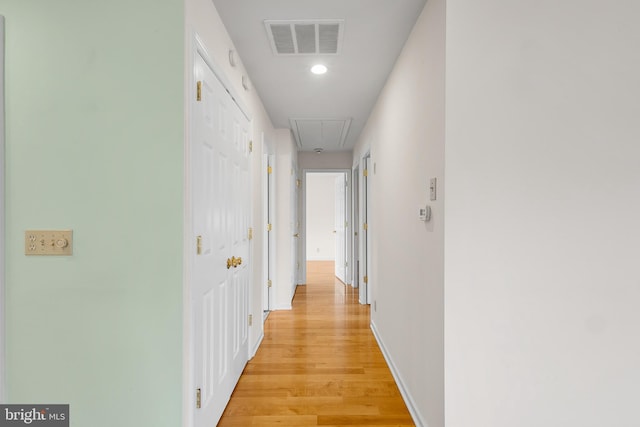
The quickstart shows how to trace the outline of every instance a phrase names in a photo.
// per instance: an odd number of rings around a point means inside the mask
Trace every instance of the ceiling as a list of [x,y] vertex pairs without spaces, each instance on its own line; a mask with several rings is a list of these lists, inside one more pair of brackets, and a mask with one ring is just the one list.
[[[301,151],[313,151],[318,148],[328,151],[351,150],[364,126],[374,104],[426,0],[212,0],[218,11],[248,72],[253,90],[257,91],[275,127],[291,129]],[[295,37],[299,51],[311,53],[278,54],[272,42],[276,40],[281,52],[291,52],[290,41]],[[309,69],[318,62],[326,65],[329,71],[323,75],[313,75]],[[300,21],[321,21],[314,24]]]

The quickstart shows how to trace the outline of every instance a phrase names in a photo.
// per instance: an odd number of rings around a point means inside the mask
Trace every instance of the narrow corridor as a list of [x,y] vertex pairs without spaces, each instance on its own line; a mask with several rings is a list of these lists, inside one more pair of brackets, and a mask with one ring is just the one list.
[[357,290],[335,279],[333,262],[316,261],[308,263],[308,286],[299,286],[293,301],[293,310],[272,312],[265,323],[265,338],[255,357],[247,365],[218,426],[342,426],[346,425],[413,426],[412,420],[369,326],[369,306],[359,305]]

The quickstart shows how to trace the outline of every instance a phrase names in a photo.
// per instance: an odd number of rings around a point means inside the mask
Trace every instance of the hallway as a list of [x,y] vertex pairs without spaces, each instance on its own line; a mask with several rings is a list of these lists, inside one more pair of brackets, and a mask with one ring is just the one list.
[[308,285],[298,287],[293,303],[293,310],[272,312],[265,323],[265,338],[256,356],[248,363],[218,426],[316,426],[364,425],[387,426],[414,426],[411,418],[369,326],[369,307],[358,304],[356,290],[335,279],[333,262],[317,261],[307,263]]

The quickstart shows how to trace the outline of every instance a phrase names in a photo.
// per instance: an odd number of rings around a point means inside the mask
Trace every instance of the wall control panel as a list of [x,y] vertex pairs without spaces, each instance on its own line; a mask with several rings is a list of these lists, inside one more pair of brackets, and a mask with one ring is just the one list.
[[419,208],[419,217],[421,221],[425,221],[426,222],[431,220],[431,208],[428,204],[423,208]]
[[72,255],[72,230],[25,230],[25,255],[49,255],[68,256]]
[[437,178],[433,177],[435,178],[431,178],[429,183],[430,199],[431,201],[435,201],[437,198]]

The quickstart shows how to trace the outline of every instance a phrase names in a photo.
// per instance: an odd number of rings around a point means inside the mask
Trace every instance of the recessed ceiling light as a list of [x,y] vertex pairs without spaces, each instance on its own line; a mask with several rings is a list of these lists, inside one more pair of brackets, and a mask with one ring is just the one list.
[[311,72],[318,75],[325,74],[327,71],[328,70],[326,66],[321,64],[316,64],[311,68]]

